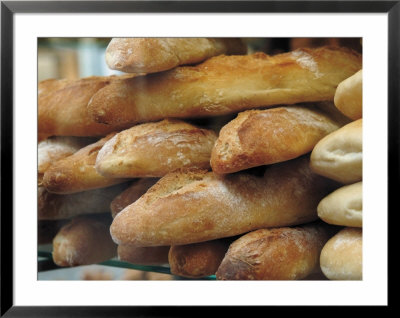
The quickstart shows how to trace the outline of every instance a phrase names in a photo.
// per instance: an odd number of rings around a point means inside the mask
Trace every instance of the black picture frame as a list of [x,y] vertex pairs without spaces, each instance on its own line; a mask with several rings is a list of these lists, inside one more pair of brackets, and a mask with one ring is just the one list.
[[[400,127],[397,123],[399,116],[400,66],[399,62],[400,50],[399,36],[400,24],[400,1],[1,1],[1,189],[1,316],[8,317],[138,317],[150,316],[155,317],[190,316],[194,313],[202,315],[202,308],[169,306],[141,307],[111,307],[107,306],[83,307],[70,306],[62,307],[32,307],[14,306],[13,299],[13,255],[12,251],[13,223],[13,155],[13,14],[20,13],[114,13],[128,12],[143,13],[147,12],[170,13],[213,12],[217,13],[236,12],[257,13],[255,12],[283,13],[388,13],[388,19],[388,130],[388,205],[391,209],[395,206],[399,179],[399,133]],[[236,308],[235,312],[239,314],[242,312]]]

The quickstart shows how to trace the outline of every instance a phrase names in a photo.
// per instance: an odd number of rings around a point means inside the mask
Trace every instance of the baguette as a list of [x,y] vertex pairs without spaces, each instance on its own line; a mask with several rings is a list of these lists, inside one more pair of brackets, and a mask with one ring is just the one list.
[[69,219],[79,215],[87,214],[110,213],[110,205],[112,200],[119,194],[126,189],[127,184],[119,184],[109,187],[69,194],[57,194],[48,192],[43,186],[38,186],[38,220],[56,220]]
[[320,268],[319,259],[321,251],[324,245],[333,234],[333,229],[317,222],[294,228],[286,227],[270,229],[261,229],[245,234],[231,244],[216,273],[217,280],[298,280],[303,279],[315,272]]
[[168,264],[168,254],[170,247],[168,246],[139,247],[126,245],[118,245],[117,252],[119,260],[139,265],[144,265],[155,266]]
[[126,128],[113,125],[106,125],[94,121],[87,111],[87,105],[89,101],[96,92],[110,83],[117,77],[113,76],[106,77],[95,76],[74,80],[48,80],[39,83],[38,90],[38,128],[39,136],[104,136],[111,132]]
[[231,173],[257,166],[266,165],[289,160],[311,152],[317,142],[325,136],[341,127],[341,123],[332,119],[326,114],[317,108],[309,106],[285,106],[263,110],[249,110],[243,112],[221,129],[219,136],[213,148],[211,156],[211,166],[213,171],[218,174]]
[[86,216],[81,216],[73,219],[67,224],[63,226],[53,240],[53,249],[52,253],[54,263],[59,266],[68,267],[93,264],[111,259],[116,256],[117,246],[112,240],[109,233],[109,226],[111,221],[111,217],[103,216],[92,217]]
[[327,223],[336,225],[352,227],[362,227],[362,182],[358,182],[353,184],[344,186],[336,190],[321,200],[317,208],[319,218],[320,218]]
[[146,193],[149,188],[155,184],[158,180],[158,178],[143,178],[134,181],[130,186],[115,197],[112,201],[110,205],[111,214],[113,218],[121,211],[127,206],[131,204],[141,197],[145,193]]
[[339,232],[326,243],[322,250],[320,258],[321,269],[326,277],[331,280],[362,280],[362,229],[358,228],[346,227]]
[[180,65],[199,63],[213,56],[224,54],[246,54],[247,48],[243,42],[237,38],[138,38],[113,38],[108,45],[105,53],[106,63],[110,69],[117,70],[128,73],[153,73],[168,70]]
[[202,171],[178,171],[168,174],[162,178],[140,198],[120,212],[114,219],[110,229],[112,237],[117,244],[126,244],[138,246],[179,245],[201,242],[236,235],[260,228],[294,225],[310,222],[317,219],[317,206],[321,199],[333,190],[336,185],[330,180],[313,173],[309,168],[309,158],[305,156],[289,161],[273,165],[267,168],[263,177],[259,177],[248,173],[240,173],[218,177],[212,172]]
[[179,245],[171,246],[168,256],[171,274],[189,278],[200,278],[215,274],[231,243],[231,239],[219,239],[210,241],[185,245]]
[[357,120],[362,118],[362,69],[356,73],[343,81],[339,84],[336,90],[334,98],[334,103],[337,108],[345,115],[353,120]]
[[362,179],[362,119],[360,119],[344,126],[321,139],[314,148],[311,154],[310,164],[313,171],[321,175],[345,184],[349,184],[361,181]]
[[211,151],[217,137],[213,131],[198,128],[194,126],[178,120],[167,119],[156,123],[147,123],[135,126],[131,128],[118,133],[104,144],[97,157],[95,167],[98,172],[105,177],[120,178],[161,177],[167,173],[183,167],[192,168],[208,169],[210,166],[210,161]]
[[105,143],[113,137],[116,133],[112,133],[98,141],[83,148],[76,152],[72,155],[57,161],[49,168],[44,173],[42,182],[44,187],[50,192],[61,194],[69,194],[84,191],[107,187],[116,184],[126,181],[126,179],[105,177],[99,174],[95,168],[95,164],[98,153]]
[[269,56],[261,52],[249,55],[222,55],[211,58],[199,65],[178,67],[165,72],[114,81],[97,92],[88,104],[88,112],[96,122],[114,125],[132,124],[158,120],[170,117],[183,118],[211,117],[219,115],[229,114],[257,107],[265,107],[274,105],[333,100],[336,88],[339,83],[361,69],[361,55],[346,48],[336,48],[324,47],[313,49],[303,49],[273,56]]

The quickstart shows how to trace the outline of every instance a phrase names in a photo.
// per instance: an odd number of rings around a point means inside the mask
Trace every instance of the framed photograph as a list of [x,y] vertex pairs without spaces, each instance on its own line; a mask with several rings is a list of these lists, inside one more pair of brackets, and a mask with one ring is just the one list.
[[[248,307],[375,306],[389,308],[389,216],[399,178],[399,53],[400,1],[1,1],[1,317],[77,317],[185,316],[211,308]],[[187,246],[218,241],[219,261],[212,255],[213,270],[197,274],[180,271],[174,266],[183,266]],[[338,137],[329,143],[337,159],[316,159],[319,142],[349,126],[358,131],[358,138]],[[331,196],[339,190],[358,184],[358,200]],[[284,214],[283,221],[259,219],[265,208],[272,215]],[[107,152],[125,142],[129,143],[116,160]],[[248,256],[237,247],[259,236],[257,243],[248,243]],[[160,209],[151,195],[165,198],[173,193]],[[329,242],[333,259],[323,259],[323,250]],[[144,248],[159,249],[146,262]],[[340,168],[344,161],[357,162],[357,168]],[[179,223],[172,208],[180,210],[186,221]],[[343,108],[337,92],[345,86]],[[275,127],[272,116],[278,116],[285,123]],[[130,247],[141,248],[139,262]],[[75,177],[60,182],[66,170]],[[349,86],[356,87],[357,93],[346,93]],[[200,258],[205,263],[212,247]],[[266,236],[280,237],[279,244]],[[138,134],[149,143],[142,146]],[[195,179],[201,185],[187,187]],[[69,246],[73,230],[75,246]],[[321,212],[323,198],[328,208]],[[333,254],[343,247],[344,255]],[[47,151],[45,161],[40,151]],[[189,200],[184,191],[192,193]]]

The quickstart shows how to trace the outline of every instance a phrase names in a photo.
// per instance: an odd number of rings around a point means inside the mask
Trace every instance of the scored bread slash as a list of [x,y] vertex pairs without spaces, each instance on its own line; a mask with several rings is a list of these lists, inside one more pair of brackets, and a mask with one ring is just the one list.
[[247,173],[239,173],[219,177],[212,172],[204,171],[179,171],[170,173],[162,178],[140,198],[120,212],[114,219],[110,229],[112,237],[117,244],[129,244],[137,246],[173,245],[188,244],[237,235],[249,231],[260,228],[301,224],[317,220],[317,206],[321,199],[336,188],[337,184],[312,172],[309,168],[309,159],[307,155],[293,160],[273,165],[266,169],[264,176],[260,177]]

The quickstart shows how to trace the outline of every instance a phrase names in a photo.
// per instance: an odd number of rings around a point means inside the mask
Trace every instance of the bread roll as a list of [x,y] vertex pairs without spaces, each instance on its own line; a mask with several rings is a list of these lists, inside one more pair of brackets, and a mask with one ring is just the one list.
[[341,127],[341,123],[334,120],[317,108],[309,106],[286,106],[263,110],[249,110],[243,112],[221,129],[219,136],[213,148],[211,156],[211,166],[213,171],[218,174],[231,173],[257,166],[266,165],[289,160],[311,152],[317,142],[325,136]]
[[356,73],[343,81],[339,84],[336,90],[334,98],[334,102],[336,106],[343,114],[352,119],[355,120],[362,118],[362,69]]
[[102,175],[107,177],[116,178],[161,177],[167,173],[183,167],[206,169],[210,168],[210,161],[211,151],[217,137],[213,131],[198,128],[192,125],[178,120],[167,119],[159,122],[141,124],[120,132],[104,144],[97,157],[95,168]]
[[316,208],[321,199],[334,190],[331,180],[315,175],[309,168],[309,157],[302,157],[290,161],[273,165],[266,169],[264,176],[260,177],[247,173],[240,173],[218,177],[213,172],[201,171],[179,171],[168,174],[162,178],[140,198],[120,212],[114,219],[110,229],[114,241],[118,244],[128,244],[138,246],[179,245],[201,242],[236,235],[260,228],[292,225],[310,222],[318,218]]
[[362,228],[354,228],[348,227],[343,229],[328,241],[323,248],[321,253],[320,260],[321,269],[327,278],[331,280],[362,280]]
[[45,171],[42,182],[44,187],[50,192],[61,194],[68,194],[100,188],[106,187],[126,181],[126,179],[105,177],[99,174],[95,168],[95,164],[98,153],[105,143],[113,137],[116,133],[112,133],[98,141],[83,148],[76,152],[72,155],[58,161]]
[[360,54],[345,48],[336,48],[324,47],[313,49],[303,49],[273,56],[269,56],[261,52],[249,55],[222,55],[211,58],[199,65],[178,67],[166,72],[113,81],[94,95],[88,106],[88,111],[95,121],[112,125],[133,124],[141,122],[154,121],[170,117],[183,118],[210,117],[261,107],[283,104],[333,100],[337,85],[342,81],[356,72],[362,67]]
[[85,216],[81,216],[73,219],[67,224],[63,226],[53,241],[53,249],[52,253],[54,263],[58,265],[68,267],[93,264],[111,259],[116,256],[117,247],[110,237],[109,228],[112,217],[102,216],[93,217]]
[[126,189],[127,184],[120,184],[109,187],[70,194],[60,194],[50,193],[43,186],[38,187],[38,220],[54,220],[69,219],[78,215],[87,214],[110,213],[110,205],[112,200],[119,194]]
[[219,239],[210,241],[185,245],[179,245],[171,246],[168,257],[171,273],[175,275],[190,278],[199,278],[215,274],[232,240],[230,239]]
[[106,62],[110,69],[117,70],[129,73],[153,73],[168,70],[180,65],[198,63],[210,57],[222,54],[246,54],[247,48],[241,40],[237,38],[113,38],[110,42],[106,50]]
[[113,125],[107,125],[96,122],[88,114],[87,109],[87,105],[89,101],[96,92],[110,83],[114,78],[113,76],[107,77],[94,76],[75,80],[64,80],[66,79],[57,80],[53,79],[40,82],[38,88],[38,128],[39,136],[43,135],[52,136],[104,136],[109,133],[127,127],[121,127]]
[[312,152],[310,164],[313,171],[321,175],[345,184],[355,183],[362,180],[362,118],[346,125],[326,136],[317,143]]
[[134,181],[129,187],[115,197],[112,201],[110,205],[111,214],[113,218],[122,210],[127,206],[134,202],[142,196],[152,186],[158,181],[158,178],[143,178]]
[[330,224],[352,227],[362,227],[362,182],[358,182],[353,184],[344,186],[336,190],[321,200],[317,208],[318,216],[324,221]]
[[334,229],[318,222],[294,228],[287,227],[268,229],[261,229],[245,234],[231,244],[216,273],[217,280],[297,280],[305,278],[314,272],[319,268],[319,261],[320,253],[324,245],[333,234]]
[[168,246],[139,247],[126,245],[118,245],[117,254],[118,252],[118,258],[123,261],[139,265],[148,265],[152,266],[168,264],[168,254],[170,247]]

